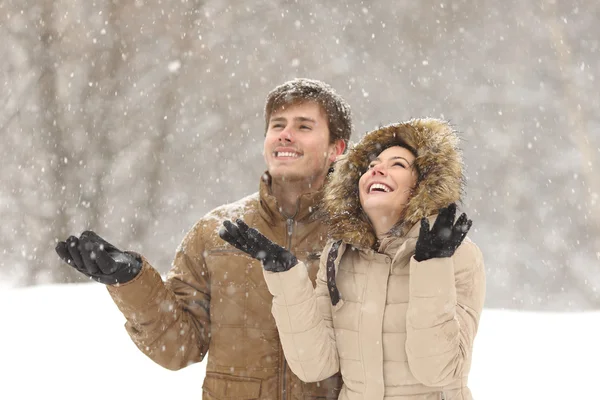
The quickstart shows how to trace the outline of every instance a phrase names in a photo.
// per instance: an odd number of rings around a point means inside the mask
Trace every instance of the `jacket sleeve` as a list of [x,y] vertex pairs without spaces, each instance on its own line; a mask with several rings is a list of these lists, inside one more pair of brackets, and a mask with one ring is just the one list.
[[409,298],[407,314],[407,331],[406,350],[410,369],[415,378],[425,385],[440,387],[469,374],[473,344],[485,298],[485,274],[482,254],[475,244],[466,238],[451,258],[438,258],[417,262],[413,257],[410,262]]
[[317,276],[315,289],[310,281],[306,266],[301,262],[286,272],[272,272],[264,271],[264,276],[270,291],[273,295],[272,312],[276,322],[286,359],[292,371],[304,382],[315,382],[320,381],[333,375],[339,371],[339,358],[336,346],[334,330],[332,324],[331,302],[328,292],[326,281],[326,269],[323,261],[327,256],[325,250]]
[[209,348],[210,316],[209,312],[210,302],[209,276],[203,257],[203,242],[196,225],[188,234],[178,249],[168,279],[164,282],[158,272],[142,256],[143,266],[139,275],[131,281],[117,286],[107,286],[109,293],[126,319],[125,327],[131,338],[140,350],[160,365],[171,370],[177,370],[193,363],[202,361]]

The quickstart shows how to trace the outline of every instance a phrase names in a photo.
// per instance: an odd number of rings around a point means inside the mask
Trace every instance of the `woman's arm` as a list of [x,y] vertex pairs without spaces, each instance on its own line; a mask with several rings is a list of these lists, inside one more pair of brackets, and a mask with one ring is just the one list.
[[419,262],[412,258],[410,264],[409,301],[407,315],[407,334],[406,349],[410,369],[415,377],[422,383],[428,386],[443,386],[454,380],[467,375],[470,368],[473,344],[485,298],[485,274],[482,254],[474,243],[466,239],[458,248],[452,257],[433,258]]
[[331,304],[326,282],[326,267],[327,251],[324,250],[314,290],[305,265],[301,262],[286,272],[275,272],[263,271],[269,289],[273,296],[272,313],[275,318],[286,359],[292,371],[302,380],[306,382],[317,382],[333,375],[339,371],[339,360],[332,321]]

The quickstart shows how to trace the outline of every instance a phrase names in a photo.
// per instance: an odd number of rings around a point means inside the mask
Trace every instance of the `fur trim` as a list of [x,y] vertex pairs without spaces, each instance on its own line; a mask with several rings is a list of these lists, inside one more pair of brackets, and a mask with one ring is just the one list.
[[369,163],[385,149],[403,142],[412,147],[417,153],[415,164],[419,172],[418,184],[404,212],[404,218],[392,229],[391,233],[400,237],[424,217],[429,217],[438,213],[439,209],[455,202],[460,202],[464,191],[465,182],[461,152],[458,146],[459,140],[458,135],[446,121],[430,118],[415,119],[382,127],[366,134],[358,143],[336,161],[334,172],[324,187],[323,210],[326,214],[331,236],[334,240],[341,240],[360,248],[373,248],[377,240],[374,230],[360,204],[358,188],[358,183],[361,176],[368,168]]

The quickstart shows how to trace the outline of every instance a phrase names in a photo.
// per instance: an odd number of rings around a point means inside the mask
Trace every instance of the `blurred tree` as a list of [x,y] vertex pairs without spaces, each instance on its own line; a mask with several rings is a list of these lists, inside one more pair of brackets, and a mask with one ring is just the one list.
[[488,273],[488,307],[571,310],[600,307],[598,263],[600,256],[600,115],[600,99],[594,89],[600,65],[597,21],[600,16],[600,3],[589,0],[572,2],[452,1],[331,3],[322,1],[261,0],[246,4],[227,0],[139,1],[7,0],[0,3],[0,76],[4,85],[0,97],[0,179],[0,231],[4,240],[0,260],[0,284],[13,285],[80,280],[61,264],[53,250],[55,241],[91,228],[120,247],[140,251],[165,273],[186,230],[202,215],[214,207],[254,192],[264,167],[261,153],[264,128],[262,117],[265,94],[277,84],[300,75],[328,81],[352,106],[356,129],[353,140],[378,125],[419,116],[447,117],[461,132],[469,182],[464,207],[475,223],[471,235],[484,251]]

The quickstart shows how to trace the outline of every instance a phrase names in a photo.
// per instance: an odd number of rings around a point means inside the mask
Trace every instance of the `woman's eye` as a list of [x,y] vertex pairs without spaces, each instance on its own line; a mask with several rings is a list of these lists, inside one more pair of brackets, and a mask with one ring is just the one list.
[[308,126],[303,125],[299,127],[301,128],[299,129],[303,129],[307,130],[306,129],[310,130],[311,128]]
[[399,166],[403,168],[407,168],[406,167],[403,163],[399,162],[397,162],[392,165],[397,166]]

